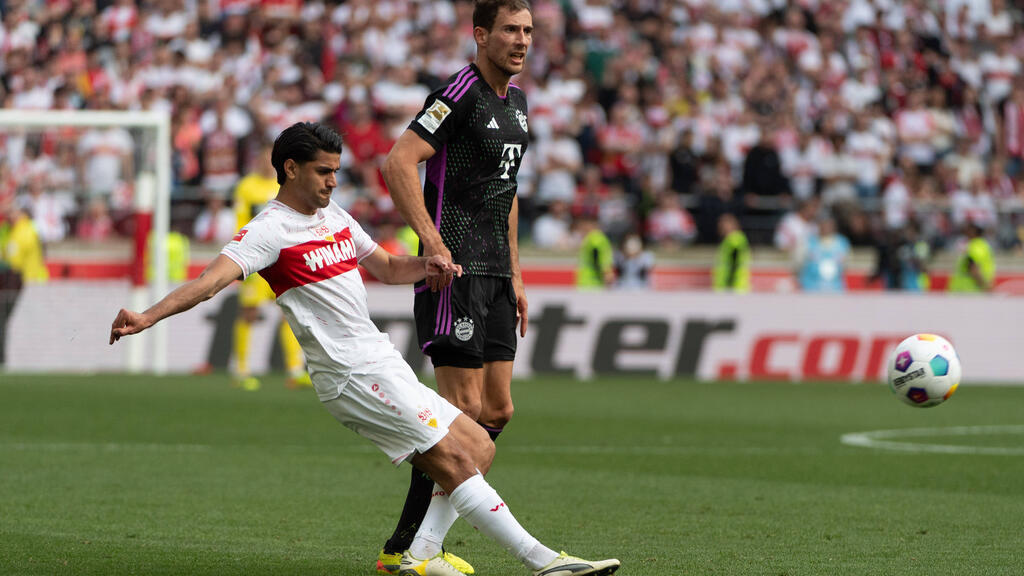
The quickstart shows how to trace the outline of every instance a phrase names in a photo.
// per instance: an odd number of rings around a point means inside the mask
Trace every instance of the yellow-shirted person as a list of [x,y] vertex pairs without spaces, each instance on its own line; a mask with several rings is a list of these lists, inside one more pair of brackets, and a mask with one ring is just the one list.
[[[234,326],[234,373],[237,385],[247,390],[257,390],[260,386],[259,380],[250,373],[248,358],[251,329],[252,325],[260,319],[260,308],[264,303],[275,301],[275,295],[265,280],[257,274],[251,274],[241,284],[239,290],[239,314]],[[279,189],[275,170],[271,162],[271,146],[261,146],[255,170],[243,177],[236,187],[233,201],[237,224],[236,229],[242,228],[271,200],[275,198]],[[310,378],[304,367],[304,360],[300,345],[286,321],[282,319],[278,330],[288,377],[286,383],[289,388],[311,387]]]
[[10,227],[6,234],[3,246],[3,258],[12,269],[20,273],[23,284],[44,283],[49,280],[49,272],[44,260],[42,244],[35,225],[27,211],[22,207],[16,205],[11,208]]

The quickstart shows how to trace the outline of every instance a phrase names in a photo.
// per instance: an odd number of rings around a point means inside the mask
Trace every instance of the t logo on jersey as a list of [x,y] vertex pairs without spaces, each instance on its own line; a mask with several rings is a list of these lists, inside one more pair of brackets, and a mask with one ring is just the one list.
[[521,157],[522,152],[520,144],[503,144],[502,159],[500,167],[504,170],[501,176],[502,179],[509,179],[509,171],[518,161]]

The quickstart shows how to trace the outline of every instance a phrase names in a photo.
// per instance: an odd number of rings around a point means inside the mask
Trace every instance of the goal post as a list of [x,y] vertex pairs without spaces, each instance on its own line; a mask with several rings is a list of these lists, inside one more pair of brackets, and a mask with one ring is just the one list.
[[[37,130],[79,128],[83,129],[113,127],[140,131],[145,139],[152,140],[146,148],[134,175],[132,203],[134,230],[131,270],[132,296],[130,304],[135,310],[145,309],[155,300],[164,296],[169,289],[167,239],[170,229],[172,166],[171,127],[169,114],[163,111],[41,110],[0,109],[0,133],[10,133],[17,130]],[[126,340],[127,352],[124,368],[131,372],[151,371],[160,375],[168,371],[167,351],[168,338],[166,325],[161,323],[145,333]],[[145,258],[148,248],[152,274],[147,278]],[[116,313],[116,304],[111,310],[111,314]],[[148,242],[151,233],[153,242]]]

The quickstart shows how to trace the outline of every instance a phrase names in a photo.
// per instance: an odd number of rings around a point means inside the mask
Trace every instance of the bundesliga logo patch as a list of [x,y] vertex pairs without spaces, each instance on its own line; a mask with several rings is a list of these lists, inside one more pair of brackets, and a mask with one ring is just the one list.
[[451,109],[445,104],[437,99],[421,116],[417,122],[432,134],[438,129],[447,116],[451,113]]
[[455,335],[457,339],[464,342],[469,340],[472,338],[474,331],[474,327],[473,320],[467,317],[464,317],[457,320],[455,327]]

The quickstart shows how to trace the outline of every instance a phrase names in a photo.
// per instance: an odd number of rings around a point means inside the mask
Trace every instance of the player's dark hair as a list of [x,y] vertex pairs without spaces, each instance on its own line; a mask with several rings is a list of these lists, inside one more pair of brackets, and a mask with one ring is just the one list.
[[285,129],[274,142],[271,157],[271,162],[277,174],[277,182],[283,185],[286,180],[284,165],[286,160],[291,159],[300,164],[313,161],[318,151],[341,154],[343,146],[342,137],[332,129],[324,124],[307,122],[299,122]]
[[517,13],[522,10],[528,10],[532,16],[532,7],[529,0],[477,0],[474,2],[473,23],[473,27],[481,27],[489,31],[493,28],[498,13],[502,7],[506,8],[512,13]]

